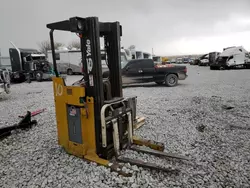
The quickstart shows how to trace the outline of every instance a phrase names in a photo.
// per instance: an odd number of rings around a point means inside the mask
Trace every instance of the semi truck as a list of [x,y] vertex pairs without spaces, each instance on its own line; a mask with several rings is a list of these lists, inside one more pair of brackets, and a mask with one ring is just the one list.
[[216,60],[220,54],[220,52],[210,52],[209,55],[209,59],[208,57],[209,61],[209,65],[210,65],[216,62]]
[[49,63],[46,58],[45,54],[42,53],[35,49],[17,48],[13,43],[11,44],[15,47],[13,48],[9,48],[9,53],[11,64],[11,81],[14,82],[23,82],[27,80],[35,80],[39,81],[46,80],[50,80],[53,74],[52,66]]
[[246,68],[250,68],[250,57],[249,52],[245,50],[242,46],[231,46],[233,47],[228,47],[223,49],[223,50],[219,55],[215,61],[215,62],[210,65],[210,69],[213,70],[218,69],[222,70],[223,69],[228,69],[240,67]]

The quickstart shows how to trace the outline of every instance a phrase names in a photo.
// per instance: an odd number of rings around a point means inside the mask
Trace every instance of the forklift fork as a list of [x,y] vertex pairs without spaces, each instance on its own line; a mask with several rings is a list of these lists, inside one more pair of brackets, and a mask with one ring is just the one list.
[[[133,159],[124,157],[120,155],[121,147],[121,143],[119,135],[119,131],[118,120],[117,122],[118,117],[105,117],[106,111],[108,109],[114,110],[111,106],[120,103],[124,101],[119,101],[117,102],[104,105],[101,111],[102,117],[101,115],[102,123],[103,146],[107,147],[106,138],[106,131],[107,125],[111,123],[112,124],[113,132],[112,131],[113,137],[113,142],[115,154],[115,159],[119,162],[128,163],[142,167],[156,170],[160,170],[166,172],[171,172],[176,173],[180,171],[177,169],[168,168],[160,167],[153,163],[144,162],[144,161],[137,159]],[[180,156],[176,154],[167,153],[163,151],[165,146],[161,143],[149,140],[144,140],[133,136],[133,124],[132,113],[133,112],[129,111],[125,114],[121,112],[122,116],[126,116],[128,124],[127,125],[127,131],[126,133],[128,142],[125,149],[132,150],[139,152],[157,156],[159,157],[163,157],[179,159],[184,160],[189,160],[188,158],[184,156]],[[148,148],[141,148],[137,145],[143,146],[150,147]]]

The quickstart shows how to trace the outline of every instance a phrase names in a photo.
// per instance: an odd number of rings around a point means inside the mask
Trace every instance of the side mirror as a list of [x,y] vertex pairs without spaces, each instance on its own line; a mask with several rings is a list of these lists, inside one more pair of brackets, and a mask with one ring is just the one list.
[[126,68],[126,70],[127,72],[130,68],[128,65]]

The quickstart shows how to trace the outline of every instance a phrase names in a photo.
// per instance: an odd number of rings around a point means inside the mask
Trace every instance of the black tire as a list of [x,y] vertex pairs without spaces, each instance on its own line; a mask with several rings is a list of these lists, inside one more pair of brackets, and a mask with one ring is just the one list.
[[39,71],[35,73],[36,80],[39,82],[41,82],[43,79],[43,72]]
[[246,69],[250,69],[250,64],[246,64],[245,67]]
[[155,81],[155,83],[159,85],[163,85],[164,83],[164,81]]
[[26,81],[27,83],[31,83],[31,78],[30,74],[27,74],[26,77]]
[[177,85],[178,83],[178,76],[174,74],[168,74],[165,78],[165,85],[169,87],[173,87]]
[[226,70],[226,67],[225,66],[221,66],[220,65],[219,70]]
[[73,73],[72,69],[68,69],[67,71],[67,75],[73,75]]
[[210,66],[210,70],[219,70],[220,68],[221,67],[215,66]]

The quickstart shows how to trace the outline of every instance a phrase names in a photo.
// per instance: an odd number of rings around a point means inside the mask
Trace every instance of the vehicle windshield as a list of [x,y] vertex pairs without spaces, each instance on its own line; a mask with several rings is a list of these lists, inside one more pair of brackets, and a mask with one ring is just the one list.
[[39,60],[45,60],[46,58],[46,57],[42,55],[40,56],[37,54],[30,54],[26,56],[25,55],[26,61]]
[[121,52],[121,67],[122,69],[127,65],[128,61],[124,53],[125,52]]

